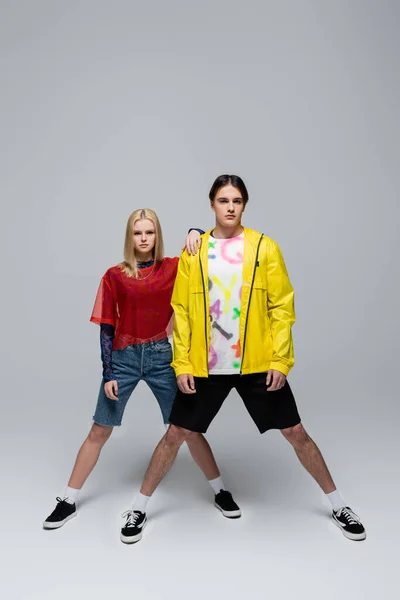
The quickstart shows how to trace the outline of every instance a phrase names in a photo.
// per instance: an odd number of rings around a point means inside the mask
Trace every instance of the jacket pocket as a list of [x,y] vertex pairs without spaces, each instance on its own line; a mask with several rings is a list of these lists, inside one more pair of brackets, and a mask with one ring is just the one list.
[[203,287],[203,286],[194,285],[190,285],[189,288],[189,294],[199,294],[204,292]]
[[266,290],[267,288],[267,278],[259,275],[255,277],[253,284],[253,288],[257,289]]

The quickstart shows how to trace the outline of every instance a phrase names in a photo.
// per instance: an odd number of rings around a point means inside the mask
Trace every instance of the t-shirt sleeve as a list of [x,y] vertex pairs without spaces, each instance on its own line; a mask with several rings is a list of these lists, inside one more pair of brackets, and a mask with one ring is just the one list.
[[172,257],[171,260],[173,265],[175,269],[175,275],[176,275],[178,267],[179,261],[179,257]]
[[111,325],[116,327],[115,310],[115,303],[109,279],[107,272],[103,277],[100,283],[93,309],[90,321],[98,324],[102,323]]

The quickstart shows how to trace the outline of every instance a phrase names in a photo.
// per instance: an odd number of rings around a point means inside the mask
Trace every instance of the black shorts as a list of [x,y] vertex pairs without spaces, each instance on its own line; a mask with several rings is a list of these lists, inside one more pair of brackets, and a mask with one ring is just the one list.
[[267,372],[245,375],[212,375],[207,378],[194,377],[196,394],[185,394],[178,389],[169,419],[171,424],[196,432],[205,433],[231,390],[235,388],[241,397],[251,417],[261,433],[271,429],[284,429],[301,423],[294,397],[288,382],[278,391],[267,391],[266,382]]

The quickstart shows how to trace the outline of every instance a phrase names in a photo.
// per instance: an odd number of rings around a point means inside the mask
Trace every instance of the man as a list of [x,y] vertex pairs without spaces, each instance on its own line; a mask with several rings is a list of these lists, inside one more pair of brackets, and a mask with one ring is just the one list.
[[[366,532],[358,517],[346,504],[334,483],[320,451],[302,426],[287,376],[294,363],[291,329],[294,320],[294,294],[279,247],[274,241],[260,233],[243,227],[241,221],[248,199],[247,188],[239,176],[222,174],[214,183],[209,195],[216,222],[214,230],[202,236],[203,243],[197,256],[184,252],[181,256],[172,298],[175,316],[174,333],[174,368],[179,389],[170,415],[170,427],[156,448],[145,476],[140,493],[125,516],[127,520],[121,531],[122,542],[131,543],[140,540],[146,520],[146,505],[153,492],[172,465],[181,445],[193,431],[205,433],[232,388],[236,388],[253,420],[261,433],[273,428],[278,429],[292,445],[300,461],[324,491],[332,506],[332,519],[346,537],[353,540],[366,539]],[[230,510],[239,509],[227,491]],[[216,499],[217,507],[224,511]]]

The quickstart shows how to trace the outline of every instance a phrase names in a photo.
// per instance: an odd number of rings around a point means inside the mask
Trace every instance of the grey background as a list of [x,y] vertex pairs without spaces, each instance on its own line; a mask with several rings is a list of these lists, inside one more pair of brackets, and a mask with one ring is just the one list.
[[[398,535],[398,394],[395,385],[399,334],[397,245],[399,169],[399,2],[384,0],[201,2],[7,1],[0,1],[1,121],[2,415],[2,551],[6,574],[1,582],[9,598],[100,598],[130,593],[142,598],[301,597],[323,598],[396,598],[395,559]],[[230,396],[208,434],[226,480],[243,508],[243,518],[236,522],[224,521],[212,506],[211,490],[183,447],[176,464],[149,505],[151,521],[141,544],[128,548],[119,543],[120,512],[129,507],[152,450],[163,431],[155,400],[142,384],[131,399],[123,427],[113,435],[83,493],[79,518],[58,532],[43,532],[40,527],[66,483],[78,448],[90,426],[101,373],[97,328],[88,321],[102,272],[121,259],[126,220],[133,209],[147,206],[156,209],[163,225],[167,255],[178,255],[188,226],[211,227],[213,221],[206,195],[213,179],[222,172],[240,173],[249,187],[250,201],[243,222],[279,241],[296,291],[297,323],[294,328],[296,365],[290,377],[305,426],[321,447],[341,492],[366,523],[369,537],[364,544],[349,543],[329,521],[329,506],[277,431],[260,437],[235,393]]]

